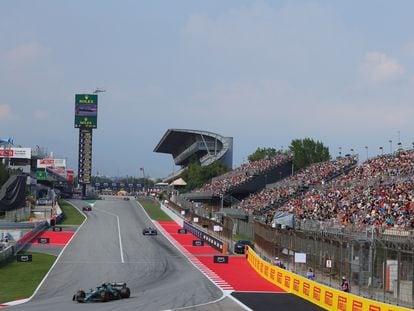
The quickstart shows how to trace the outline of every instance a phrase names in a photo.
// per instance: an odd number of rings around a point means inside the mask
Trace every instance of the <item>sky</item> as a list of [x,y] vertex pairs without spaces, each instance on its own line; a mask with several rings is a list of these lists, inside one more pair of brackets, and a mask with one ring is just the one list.
[[0,2],[0,138],[12,137],[16,145],[31,147],[40,146],[57,158],[65,158],[71,168],[77,169],[78,129],[74,128],[75,94],[90,93],[99,87],[107,91],[99,94],[98,127],[93,133],[93,175],[124,176],[142,176],[141,166],[151,178],[163,178],[176,169],[171,155],[154,153],[154,149],[168,128],[207,130],[234,139],[233,167],[238,166],[259,147],[286,149],[293,139],[311,138],[325,144],[333,157],[355,150],[362,160],[379,154],[381,149],[386,153],[396,148],[399,141],[404,148],[412,148],[414,140],[413,118],[414,114],[414,1],[353,0],[341,1],[330,0],[262,1],[235,0],[181,1],[105,1],[101,0],[37,1],[6,0]]

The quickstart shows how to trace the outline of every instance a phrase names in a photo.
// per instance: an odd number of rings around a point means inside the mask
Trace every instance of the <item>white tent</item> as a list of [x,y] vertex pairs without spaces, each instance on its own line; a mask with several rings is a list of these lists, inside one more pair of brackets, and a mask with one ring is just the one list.
[[188,184],[181,178],[179,178],[175,180],[169,185],[172,186],[185,186]]

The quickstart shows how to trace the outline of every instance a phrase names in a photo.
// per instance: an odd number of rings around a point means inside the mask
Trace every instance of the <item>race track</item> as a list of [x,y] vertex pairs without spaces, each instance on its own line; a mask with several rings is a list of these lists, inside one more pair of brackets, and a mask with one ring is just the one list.
[[[209,303],[221,299],[223,295],[222,291],[210,281],[199,271],[173,246],[161,235],[155,236],[142,236],[142,227],[153,225],[144,212],[135,201],[111,200],[97,201],[84,224],[62,254],[47,278],[31,301],[8,309],[13,310],[57,310],[61,311],[84,310],[169,310]],[[87,290],[105,282],[126,282],[131,290],[131,298],[104,303],[93,303],[79,304],[71,301],[74,292],[80,289]],[[228,309],[237,310],[242,308],[226,298],[227,307],[221,305],[224,301],[209,307],[213,310]],[[73,201],[76,205],[81,206],[85,203]]]

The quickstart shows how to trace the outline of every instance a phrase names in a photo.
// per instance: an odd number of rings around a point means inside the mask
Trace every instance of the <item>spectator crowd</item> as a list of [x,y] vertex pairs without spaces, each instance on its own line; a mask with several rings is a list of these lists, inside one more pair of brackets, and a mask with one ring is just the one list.
[[[359,165],[357,156],[350,155],[331,161],[314,164],[277,183],[271,187],[266,188],[257,193],[251,195],[240,202],[237,207],[269,223],[273,220],[274,212],[286,212],[294,215],[296,220],[308,220],[342,226],[347,224],[361,229],[367,226],[375,226],[379,228],[393,228],[414,229],[414,150],[400,150],[392,154],[383,155],[370,159]],[[273,158],[247,163],[232,171],[216,178],[210,183],[205,184],[199,191],[211,191],[215,195],[220,195],[258,175],[266,172],[292,159],[290,154],[278,154]]]
[[258,193],[250,195],[251,196],[241,202],[237,207],[246,210],[249,214],[260,215],[264,215],[266,219],[273,215],[274,210],[285,202],[290,198],[295,197],[303,191],[312,187],[317,187],[323,185],[328,181],[337,176],[347,171],[356,165],[357,161],[357,156],[350,156],[348,157],[340,158],[336,160],[314,164],[306,168],[301,170],[292,176],[287,178],[270,188],[266,188]]
[[394,154],[380,156],[369,160],[351,170],[346,174],[318,187],[314,187],[307,192],[290,200],[279,209],[292,213],[299,219],[310,219],[320,221],[329,221],[334,224],[355,226],[362,228],[368,225],[386,228],[394,227],[408,229],[414,228],[414,151],[400,151]]
[[282,164],[292,160],[292,156],[286,153],[278,153],[273,157],[256,161],[250,161],[241,165],[241,166],[227,173],[215,178],[211,182],[204,185],[196,191],[203,192],[211,191],[215,196],[222,195],[229,191],[232,187],[236,187],[250,180],[255,176],[265,173]]

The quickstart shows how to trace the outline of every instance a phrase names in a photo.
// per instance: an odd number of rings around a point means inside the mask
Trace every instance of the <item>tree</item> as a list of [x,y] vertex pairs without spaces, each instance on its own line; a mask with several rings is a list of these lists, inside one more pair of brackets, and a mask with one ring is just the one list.
[[188,192],[192,190],[200,187],[207,182],[211,181],[211,179],[215,177],[223,174],[229,170],[226,166],[224,166],[220,161],[216,161],[211,164],[204,167],[197,163],[193,163],[189,165],[187,169],[180,176],[186,181],[187,185],[184,189],[184,192]]
[[288,147],[294,156],[294,166],[295,172],[310,165],[314,163],[324,162],[332,159],[329,152],[329,148],[324,146],[322,142],[316,141],[316,143],[313,139],[307,138],[303,139],[298,139],[292,140],[291,145]]
[[272,157],[278,153],[278,151],[274,148],[259,148],[261,147],[257,148],[255,152],[248,156],[248,160],[251,162],[252,162]]

